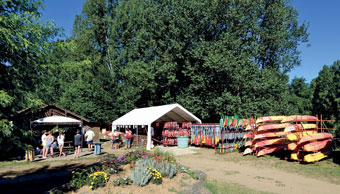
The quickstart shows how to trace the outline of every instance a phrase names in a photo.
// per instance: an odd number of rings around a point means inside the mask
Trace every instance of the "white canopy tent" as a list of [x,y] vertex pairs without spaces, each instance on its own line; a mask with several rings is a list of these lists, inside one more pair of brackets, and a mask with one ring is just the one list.
[[34,121],[33,120],[33,124],[37,124],[54,125],[62,124],[77,125],[81,125],[82,122],[79,120],[74,119],[72,118],[61,116],[49,116],[51,117],[46,117],[38,119]]
[[118,126],[131,125],[148,125],[147,142],[147,150],[151,150],[151,124],[155,122],[169,122],[173,121],[182,122],[188,122],[201,123],[201,120],[180,105],[178,104],[169,104],[171,105],[166,105],[135,109],[124,115],[116,120],[112,122],[112,131]]

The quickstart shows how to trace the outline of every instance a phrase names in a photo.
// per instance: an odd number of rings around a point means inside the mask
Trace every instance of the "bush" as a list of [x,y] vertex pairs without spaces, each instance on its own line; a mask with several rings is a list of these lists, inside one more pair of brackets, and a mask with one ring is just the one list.
[[136,165],[136,167],[133,172],[129,177],[133,183],[139,186],[144,186],[148,183],[152,176],[150,173],[150,170],[142,165]]
[[106,173],[103,171],[99,171],[94,173],[93,173],[88,176],[87,184],[90,188],[91,189],[93,190],[98,188],[99,187],[104,187],[106,184],[108,180],[107,173]]

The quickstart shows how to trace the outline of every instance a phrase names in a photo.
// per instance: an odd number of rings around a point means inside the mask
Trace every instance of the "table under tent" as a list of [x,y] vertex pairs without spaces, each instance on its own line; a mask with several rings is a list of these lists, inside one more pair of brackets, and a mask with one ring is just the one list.
[[188,127],[188,123],[198,124],[201,123],[201,120],[191,113],[185,108],[178,104],[169,104],[171,105],[166,105],[135,109],[129,112],[116,120],[112,122],[112,131],[117,130],[124,133],[127,128],[131,129],[134,135],[133,144],[136,145],[140,145],[145,146],[141,142],[146,142],[146,149],[149,150],[151,149],[152,141],[157,142],[162,142],[164,139],[164,130],[167,126],[173,130],[176,130],[181,128]]

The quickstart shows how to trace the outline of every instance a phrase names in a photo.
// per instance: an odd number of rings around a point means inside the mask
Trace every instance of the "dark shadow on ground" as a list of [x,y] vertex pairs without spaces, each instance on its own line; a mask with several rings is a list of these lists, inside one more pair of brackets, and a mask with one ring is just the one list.
[[[49,168],[49,165],[45,165],[37,169],[26,170],[21,172],[16,172],[10,171],[0,174],[0,183],[1,193],[12,194],[19,193],[23,193],[27,194],[30,193],[39,194],[45,193],[53,188],[58,187],[69,182],[72,177],[72,170],[79,168],[85,168],[89,165],[79,164],[71,164],[67,165]],[[5,176],[10,176],[19,175],[14,178],[1,178]]]
[[333,151],[332,155],[330,156],[333,158],[333,162],[339,165],[340,165],[340,151]]

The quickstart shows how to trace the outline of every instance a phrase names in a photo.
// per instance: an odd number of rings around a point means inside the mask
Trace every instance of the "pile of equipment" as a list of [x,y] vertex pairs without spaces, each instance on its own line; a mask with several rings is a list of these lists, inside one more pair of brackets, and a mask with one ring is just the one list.
[[258,156],[262,156],[274,153],[282,150],[291,151],[291,155],[290,159],[305,162],[313,162],[318,161],[326,157],[329,152],[333,137],[332,134],[324,132],[324,128],[318,128],[318,124],[324,125],[317,117],[306,115],[295,115],[291,116],[267,116],[258,118],[255,123],[252,123],[245,129],[249,132],[242,137],[246,140],[244,155],[251,154]]

